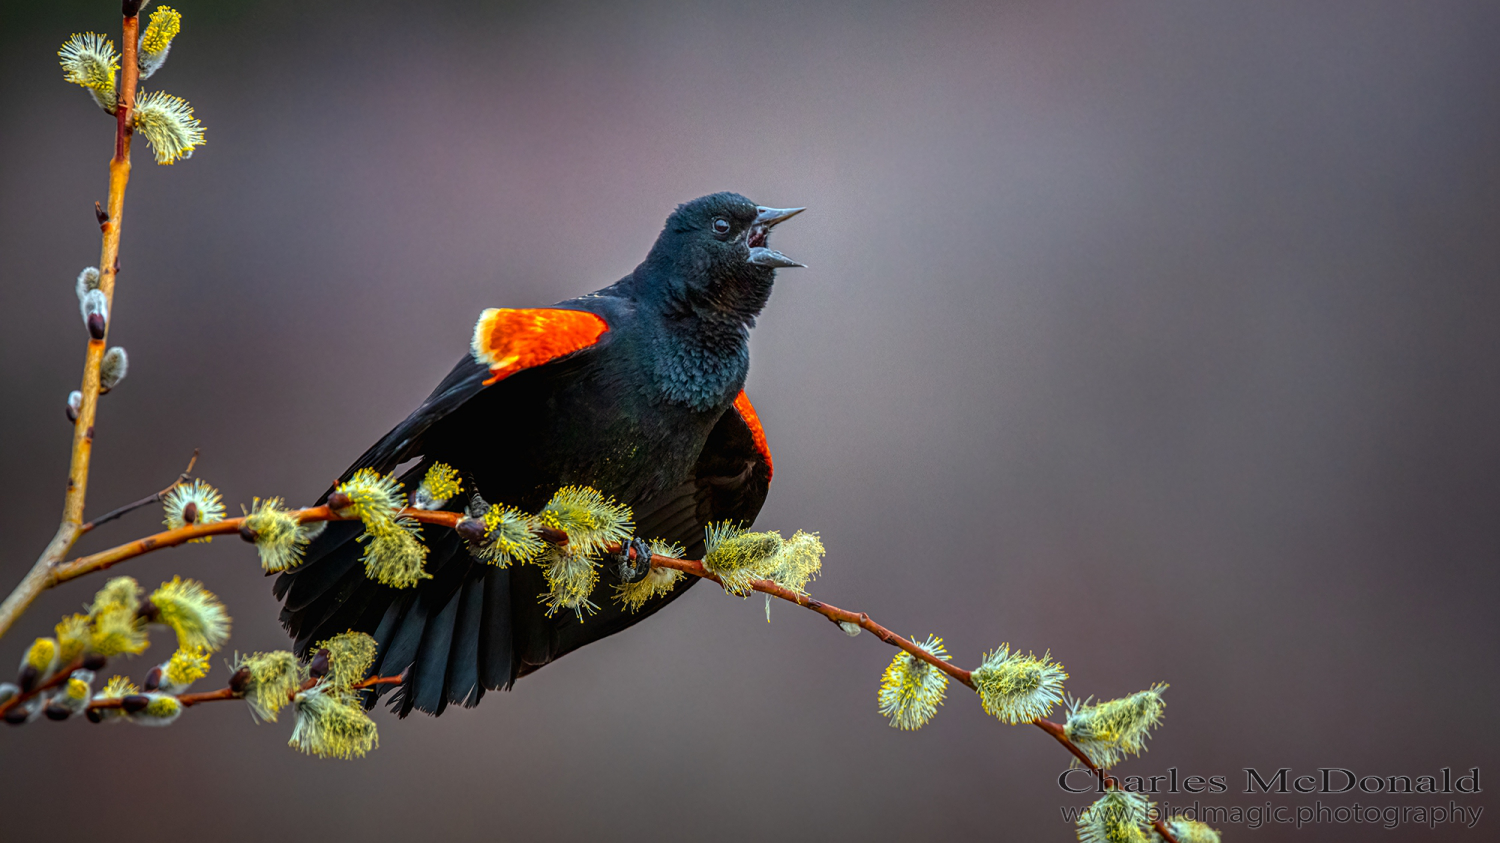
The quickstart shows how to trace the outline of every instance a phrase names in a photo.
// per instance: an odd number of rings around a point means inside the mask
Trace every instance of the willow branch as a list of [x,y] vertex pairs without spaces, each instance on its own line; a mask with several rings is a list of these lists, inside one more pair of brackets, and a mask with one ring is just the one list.
[[[971,672],[937,657],[912,641],[891,631],[871,618],[867,613],[850,611],[785,588],[770,580],[755,579],[748,582],[751,589],[817,613],[838,624],[850,624],[871,633],[880,640],[940,670],[969,688],[975,689]],[[239,517],[206,524],[197,524],[167,531],[71,561],[54,569],[48,587],[97,571],[104,570],[131,558],[207,536],[242,533],[247,518]],[[1030,721],[1056,740],[1080,762],[1095,774],[1107,789],[1119,788],[1119,782],[1100,767],[1080,748],[1068,738],[1063,725],[1044,719]],[[723,581],[699,562],[654,554],[649,561],[653,567],[668,568],[723,585]],[[456,527],[465,516],[452,512],[404,509],[397,514],[428,524]],[[294,511],[300,522],[355,520],[340,515],[326,505]],[[566,543],[566,535],[554,530],[538,530],[537,537],[554,544]],[[1167,843],[1178,843],[1162,819],[1152,825]],[[621,553],[622,545],[616,541],[603,547],[606,553]]]
[[[100,365],[105,353],[108,325],[106,320],[104,337],[90,340],[87,348],[81,388],[81,401],[75,425],[63,512],[56,534],[18,586],[0,605],[0,635],[4,634],[21,614],[50,583],[48,574],[64,559],[82,532],[83,515],[100,387]],[[131,167],[129,156],[132,133],[132,112],[138,80],[137,54],[139,29],[139,4],[125,3],[122,36],[122,78],[117,98],[114,154],[109,165],[108,209],[99,222],[102,234],[99,287],[112,311],[113,294],[119,267],[119,254],[124,198]]]
[[[202,703],[243,699],[245,694],[244,690],[237,691],[231,687],[225,687],[215,691],[175,695],[176,699],[186,708]],[[349,686],[351,690],[362,690],[379,685],[397,684],[404,680],[404,674],[392,676],[381,676],[371,677]],[[91,700],[87,706],[87,710],[123,708],[126,697]],[[318,683],[318,679],[307,679],[299,689],[288,694],[288,700],[293,699],[297,693],[310,689]]]

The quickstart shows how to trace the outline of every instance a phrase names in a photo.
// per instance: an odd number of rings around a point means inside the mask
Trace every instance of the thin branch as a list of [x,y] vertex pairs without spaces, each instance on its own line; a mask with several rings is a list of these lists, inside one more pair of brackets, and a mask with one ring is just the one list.
[[[785,588],[769,580],[757,579],[749,581],[752,589],[811,610],[836,623],[852,623],[873,634],[882,641],[896,647],[941,670],[970,688],[974,687],[970,672],[938,658],[908,639],[894,633],[871,619],[868,614],[842,609]],[[724,585],[719,578],[705,569],[700,562],[653,555],[651,562],[654,567],[670,568]],[[607,546],[606,552],[619,553],[619,545]]]
[[[138,540],[61,564],[49,572],[48,581],[44,587],[48,588],[93,572],[107,569],[126,560],[154,551],[177,546],[198,538],[240,533],[247,519],[241,516],[208,523],[199,523],[161,532]],[[423,523],[454,527],[463,517],[462,513],[406,509],[399,514]],[[294,512],[302,523],[325,521],[356,520],[352,517],[340,516],[325,505],[301,510]]]
[[80,658],[56,672],[44,682],[39,683],[29,690],[22,691],[0,704],[0,717],[33,698],[47,691],[64,684],[68,681],[74,671],[83,667],[84,659]]
[[[104,338],[88,341],[81,390],[81,400],[75,426],[63,513],[57,532],[19,585],[0,605],[0,635],[4,634],[21,614],[51,582],[50,571],[65,558],[81,533],[97,408],[100,395],[100,364],[105,353],[108,325],[106,321]],[[132,133],[132,113],[138,79],[137,57],[139,26],[137,3],[123,19],[122,40],[122,79],[117,98],[114,155],[110,162],[108,209],[100,224],[102,234],[99,288],[113,312],[112,301],[118,269],[123,205],[131,167],[129,155]]]
[[117,519],[137,509],[157,503],[179,486],[186,482],[191,476],[191,472],[200,453],[196,448],[186,468],[171,485],[151,495],[116,509],[92,520],[82,525],[79,530],[80,534],[86,533],[103,524]]
[[[229,686],[215,691],[176,695],[176,699],[186,708],[202,703],[243,699],[245,691],[236,691]],[[405,677],[404,673],[399,675],[371,677],[349,686],[352,690],[362,690],[379,685],[400,683]],[[93,710],[123,708],[125,697],[91,700],[86,709]],[[299,689],[288,694],[288,699],[294,698],[296,694],[314,687],[319,680],[307,679]]]

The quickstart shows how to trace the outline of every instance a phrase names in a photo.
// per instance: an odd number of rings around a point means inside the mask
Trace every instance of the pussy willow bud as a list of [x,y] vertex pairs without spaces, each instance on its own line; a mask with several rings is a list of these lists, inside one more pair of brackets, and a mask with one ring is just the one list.
[[150,602],[158,608],[159,621],[172,629],[177,635],[180,649],[206,648],[211,651],[216,650],[224,644],[229,635],[230,619],[224,606],[214,594],[206,590],[200,582],[175,577],[172,581],[165,583],[150,595]]
[[100,374],[100,385],[101,393],[107,393],[118,385],[126,376],[128,369],[128,358],[125,350],[121,347],[116,346],[108,350],[101,361]]
[[575,553],[591,557],[597,555],[606,544],[623,541],[629,538],[634,527],[630,508],[590,487],[570,486],[559,489],[539,515],[540,525],[562,530],[567,534],[570,548]]
[[231,676],[228,682],[228,686],[235,694],[243,694],[249,686],[251,681],[251,671],[247,668],[241,667]]
[[1157,837],[1146,830],[1153,804],[1138,793],[1112,789],[1082,813],[1077,820],[1077,837],[1080,843],[1150,843]]
[[22,725],[38,718],[42,714],[43,701],[41,697],[35,697],[30,700],[7,711],[4,717],[5,722],[10,725]]
[[462,484],[458,472],[446,463],[434,463],[426,473],[413,496],[412,509],[437,510],[444,506],[449,499],[461,492]]
[[59,50],[58,55],[67,81],[77,84],[87,89],[99,107],[108,113],[114,114],[116,110],[116,72],[119,67],[119,56],[110,40],[102,35],[94,33],[74,34]]
[[66,415],[70,423],[76,422],[81,411],[82,395],[81,391],[73,390],[68,397],[66,407]]
[[170,694],[181,694],[188,690],[195,681],[209,673],[209,652],[205,647],[195,649],[179,649],[164,663],[159,666],[160,676],[156,689],[148,688],[146,690],[158,690]]
[[515,508],[494,505],[477,518],[467,518],[460,522],[457,529],[462,537],[469,541],[471,553],[490,564],[503,568],[515,563],[524,563],[536,560],[547,547],[533,534],[533,520]]
[[357,540],[366,543],[362,559],[367,577],[396,588],[407,588],[432,577],[423,568],[429,549],[420,539],[421,533],[419,523],[409,518],[404,517],[366,521],[366,532]]
[[181,14],[169,7],[161,6],[153,12],[139,39],[138,59],[139,79],[145,79],[153,74],[165,63],[172,41],[181,29]]
[[294,706],[296,722],[289,745],[306,753],[320,756],[346,759],[360,757],[378,745],[378,736],[375,724],[365,713],[357,694],[341,688],[320,685],[295,695]]
[[[111,678],[93,699],[97,701],[120,700],[123,705],[124,698],[139,695],[140,689],[125,677],[117,675]],[[88,708],[87,715],[90,721],[96,723],[107,721],[116,721],[124,717],[126,710],[116,707],[104,708]]]
[[[170,529],[178,529],[189,525],[215,523],[224,519],[225,511],[220,493],[211,485],[199,479],[195,479],[190,483],[180,483],[172,488],[162,499],[165,516],[163,523]],[[211,542],[212,536],[204,536],[191,541],[202,543]]]
[[752,580],[763,578],[770,560],[781,550],[785,542],[778,532],[749,532],[737,524],[725,522],[708,525],[705,532],[705,556],[702,563],[709,572],[718,576],[726,592],[740,596],[748,596],[752,589]]
[[[947,674],[933,665],[902,650],[884,672],[878,696],[880,714],[889,718],[890,725],[905,730],[918,729],[932,719],[943,700],[949,680]],[[952,658],[946,652],[941,638],[929,635],[925,642],[913,641],[919,648],[941,660],[947,661]]]
[[36,639],[23,656],[22,660],[18,668],[18,683],[23,691],[30,691],[35,685],[51,676],[57,665],[58,646],[56,640],[50,637],[42,637]]
[[571,543],[567,548],[551,547],[540,559],[548,589],[542,596],[548,618],[563,609],[572,609],[581,623],[586,614],[593,615],[599,607],[589,599],[599,580],[598,565],[594,558],[572,547]]
[[1164,705],[1162,695],[1168,685],[1159,684],[1124,698],[1093,704],[1088,701],[1069,700],[1069,715],[1064,727],[1066,736],[1100,767],[1108,768],[1126,756],[1143,752],[1151,730],[1161,722]]
[[181,714],[183,707],[180,701],[174,696],[162,693],[152,693],[141,696],[147,701],[145,707],[135,712],[130,712],[130,720],[138,725],[149,726],[167,726],[174,722]]
[[79,660],[86,652],[92,635],[91,622],[87,615],[77,613],[64,617],[54,628],[59,648],[58,659],[59,665],[68,665]]
[[196,149],[204,144],[204,126],[194,116],[192,107],[184,99],[157,91],[151,91],[140,96],[132,113],[135,130],[149,142],[158,164],[171,164],[190,157]]
[[80,303],[90,291],[98,289],[100,285],[100,271],[95,267],[90,266],[84,268],[77,277],[75,284],[75,291]]
[[84,711],[91,698],[91,684],[94,678],[93,672],[88,670],[74,670],[64,685],[52,695],[46,714],[49,719],[62,720]]
[[326,683],[333,686],[351,687],[364,679],[373,665],[377,650],[377,641],[366,633],[350,631],[333,637],[320,644],[319,656],[327,655],[328,662]]
[[420,540],[420,527],[414,520],[396,515],[406,503],[401,484],[393,478],[367,468],[358,470],[329,496],[327,505],[341,516],[360,518],[366,532],[357,539],[366,546],[361,558],[367,577],[397,588],[408,588],[431,576],[423,568],[429,548]]
[[108,302],[102,290],[96,289],[89,290],[80,297],[80,313],[91,338],[95,340],[102,340],[105,336],[108,319]]
[[267,653],[256,653],[243,657],[237,657],[235,664],[236,674],[230,685],[241,693],[255,718],[274,722],[280,709],[289,703],[291,695],[299,689],[306,675],[306,669],[290,651],[274,651]]
[[1068,677],[1061,666],[1052,660],[1049,653],[1038,659],[1032,654],[1011,653],[1008,644],[984,655],[980,666],[973,671],[971,677],[985,711],[1004,722],[1014,724],[1032,721],[1047,716],[1053,705],[1062,700],[1063,681]]
[[304,549],[314,535],[326,522],[299,524],[297,514],[283,508],[281,498],[273,497],[265,500],[254,498],[250,512],[242,523],[240,534],[242,538],[255,544],[263,569],[268,573],[277,573],[296,566],[302,561]]
[[309,676],[315,679],[321,679],[329,673],[331,653],[326,647],[318,651],[309,663],[308,668]]

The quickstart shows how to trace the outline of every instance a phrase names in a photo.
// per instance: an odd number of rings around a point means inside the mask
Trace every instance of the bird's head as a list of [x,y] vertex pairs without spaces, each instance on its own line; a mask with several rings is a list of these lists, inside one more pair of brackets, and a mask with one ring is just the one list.
[[777,268],[804,266],[768,246],[768,238],[774,226],[801,212],[802,208],[782,209],[759,206],[739,194],[724,192],[702,197],[679,206],[670,216],[648,258],[638,271],[648,288],[646,294],[674,308],[710,318],[735,319],[751,324],[768,299]]

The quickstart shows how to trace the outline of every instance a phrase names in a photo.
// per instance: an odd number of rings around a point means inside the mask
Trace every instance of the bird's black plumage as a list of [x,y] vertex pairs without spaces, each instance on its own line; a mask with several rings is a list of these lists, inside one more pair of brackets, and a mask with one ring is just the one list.
[[[712,521],[752,522],[765,499],[771,471],[768,455],[736,403],[748,370],[748,332],[771,293],[775,268],[798,265],[765,245],[770,227],[796,212],[763,208],[734,193],[719,193],[686,203],[673,212],[648,256],[631,274],[603,290],[553,306],[597,315],[609,326],[592,345],[485,385],[492,371],[471,356],[461,360],[419,408],[351,465],[341,480],[363,467],[385,472],[416,459],[400,479],[411,489],[434,461],[459,469],[469,489],[449,506],[460,510],[472,490],[487,500],[537,512],[562,485],[589,485],[633,507],[637,536],[677,541],[694,559],[703,553],[703,528]],[[278,578],[274,588],[298,652],[348,628],[371,633],[379,645],[375,671],[387,675],[411,668],[392,700],[397,712],[442,712],[448,704],[475,705],[487,690],[497,689],[579,647],[624,629],[676,598],[693,578],[632,614],[605,596],[595,614],[580,621],[569,611],[548,618],[538,597],[547,589],[539,568],[524,565],[501,569],[475,559],[453,531],[426,528],[428,578],[413,588],[396,589],[368,579],[360,562],[359,523],[334,522],[308,547],[305,563]],[[619,575],[606,564],[599,588],[608,596]]]

